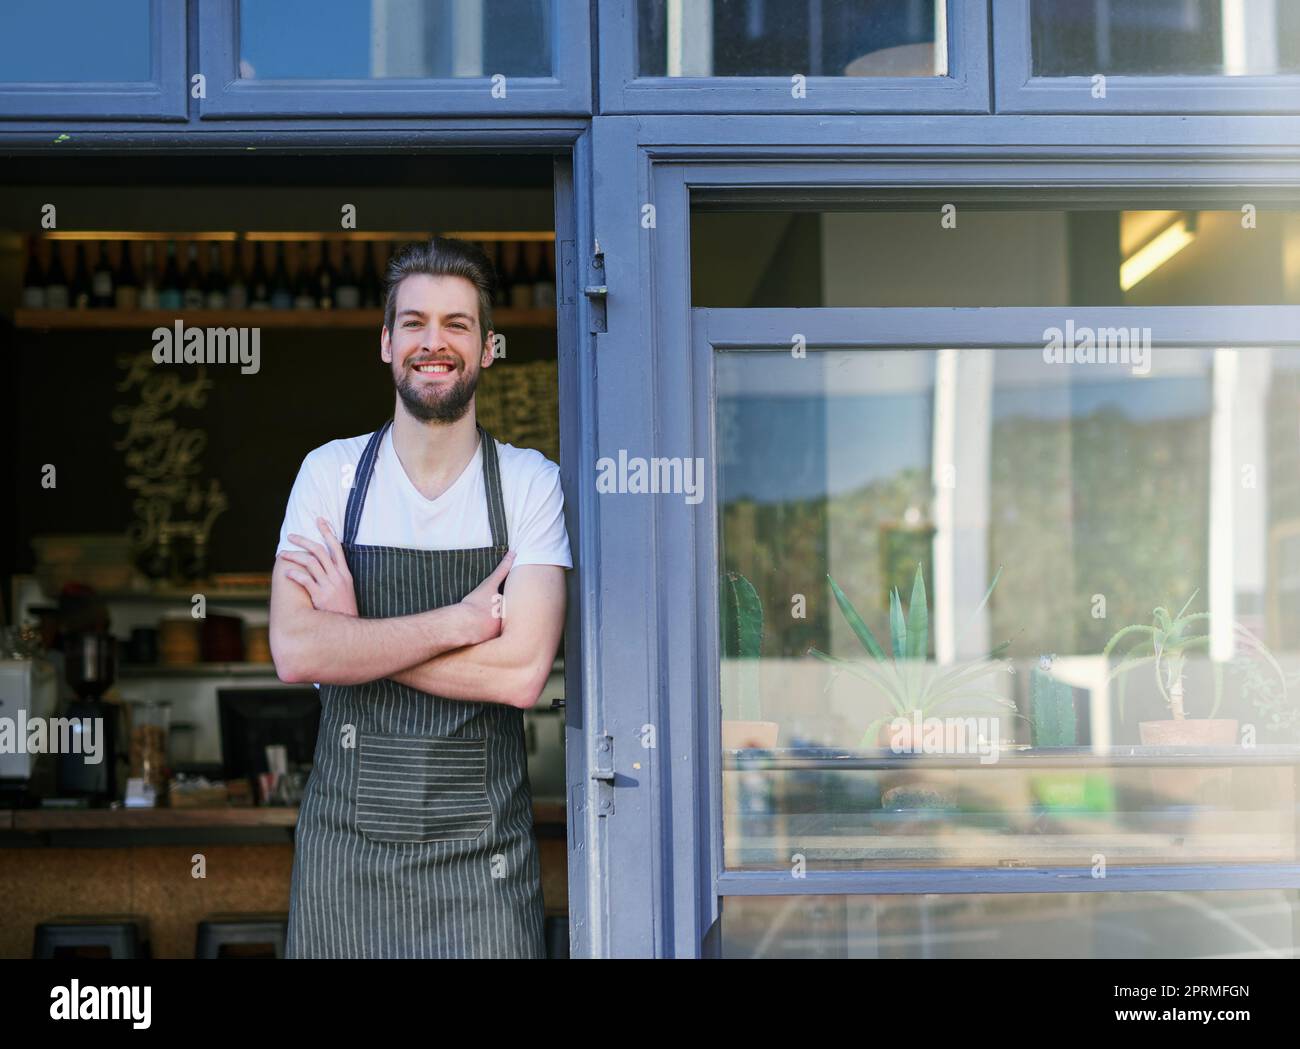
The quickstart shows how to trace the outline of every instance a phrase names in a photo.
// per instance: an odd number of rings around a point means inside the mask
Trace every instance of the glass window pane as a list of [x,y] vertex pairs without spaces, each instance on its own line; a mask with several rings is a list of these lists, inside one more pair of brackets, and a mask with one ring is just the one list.
[[[859,896],[725,897],[721,905],[722,953],[725,958],[1225,958],[1292,958],[1300,956],[1300,894],[1295,889],[1240,892],[1177,892]],[[1225,998],[1216,1006],[1225,1009],[1250,1009],[1249,999]],[[1153,1007],[1153,1002],[1134,999],[1134,1008]]]
[[1144,75],[1266,75],[1300,72],[1300,6],[1289,0],[1094,0],[1031,0],[1033,71],[1038,76],[1113,74]]
[[24,82],[143,82],[151,80],[150,0],[115,0],[109,5],[100,0],[42,0],[38,2],[12,2],[0,4],[0,80],[11,83]]
[[315,0],[241,0],[239,10],[240,77],[250,79],[435,79],[465,77],[548,77],[552,75],[552,0],[345,0],[330,5],[326,15]]
[[1296,861],[1300,705],[1300,349],[1153,349],[1149,331],[1078,330],[1059,347],[938,350],[817,349],[729,350],[716,354],[724,853],[728,869],[788,869],[798,855],[811,870],[872,867],[1137,864]]
[[699,77],[757,76],[789,77],[797,75],[837,77],[947,76],[946,0],[675,0],[638,0],[638,73],[642,76]]
[[692,305],[720,307],[907,306],[1052,306],[1259,305],[1300,303],[1300,211],[1249,206],[1235,210],[1012,210],[956,201],[947,213],[939,202],[906,210],[887,206],[874,210],[821,212],[711,211],[702,206],[692,209]]

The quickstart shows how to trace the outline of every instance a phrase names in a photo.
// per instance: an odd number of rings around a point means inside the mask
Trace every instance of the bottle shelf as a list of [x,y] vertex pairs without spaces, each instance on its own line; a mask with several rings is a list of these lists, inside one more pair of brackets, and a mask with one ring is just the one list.
[[[378,329],[382,324],[382,311],[375,309],[342,310],[336,309],[155,310],[84,309],[48,310],[17,309],[14,315],[15,327],[21,329],[52,330],[109,330],[152,329],[160,326],[171,327],[179,319],[188,327],[249,327],[295,329]],[[494,331],[534,328],[555,330],[558,312],[552,308],[523,309],[499,308],[493,311]]]
[[208,604],[222,604],[243,603],[255,605],[264,604],[270,600],[270,587],[257,588],[223,589],[205,586],[200,582],[195,582],[192,586],[151,589],[99,591],[98,596],[106,601],[148,603],[180,602],[188,604],[195,594],[203,594]]
[[199,662],[190,664],[138,663],[124,663],[117,666],[117,675],[119,679],[207,678],[241,676],[257,677],[276,676],[276,669],[273,663],[240,662],[225,662],[207,663]]

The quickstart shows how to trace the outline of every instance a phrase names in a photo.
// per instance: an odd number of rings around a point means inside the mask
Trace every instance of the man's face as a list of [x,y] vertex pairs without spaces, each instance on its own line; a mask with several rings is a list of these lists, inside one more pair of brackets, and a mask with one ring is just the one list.
[[492,365],[491,347],[480,340],[477,290],[469,280],[459,277],[418,275],[406,277],[397,288],[393,331],[384,328],[381,339],[381,358],[390,364],[395,387],[410,415],[422,421],[453,422],[464,416],[473,397],[481,368]]

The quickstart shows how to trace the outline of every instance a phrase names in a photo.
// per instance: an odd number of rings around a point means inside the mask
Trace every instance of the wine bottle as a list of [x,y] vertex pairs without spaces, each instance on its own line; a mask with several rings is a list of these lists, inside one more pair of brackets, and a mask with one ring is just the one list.
[[249,300],[248,288],[245,277],[242,259],[243,251],[243,242],[236,240],[232,246],[233,256],[233,263],[231,276],[227,292],[227,305],[232,310],[242,310],[247,308]]
[[267,309],[271,307],[270,288],[270,282],[265,265],[262,242],[257,240],[254,244],[254,262],[250,280],[250,304],[252,309]]
[[90,307],[91,290],[89,271],[86,260],[84,243],[78,242],[75,247],[74,262],[74,270],[69,289],[70,302],[73,309],[86,309]]
[[106,240],[100,240],[98,256],[91,280],[91,306],[95,308],[111,308],[114,302],[113,287],[113,274],[107,251],[107,244]]
[[45,305],[47,309],[68,309],[70,304],[70,289],[62,260],[61,244],[57,241],[50,241],[50,261],[46,278],[46,300]]
[[293,308],[303,310],[310,310],[316,308],[316,300],[313,287],[312,273],[310,268],[306,244],[299,243],[297,255],[296,277],[294,287]]
[[509,276],[510,304],[512,308],[521,309],[532,308],[532,282],[527,270],[523,243],[516,241],[509,241],[506,246],[511,250],[512,267]]
[[493,252],[493,271],[497,282],[491,302],[496,307],[505,307],[510,304],[510,286],[506,281],[506,244],[498,240]]
[[373,251],[373,242],[367,241],[365,245],[365,250],[361,280],[361,307],[369,309],[382,307],[383,291],[376,268]]
[[335,304],[337,276],[330,257],[330,241],[322,240],[320,248],[320,259],[314,278],[316,301],[317,308],[325,310],[335,309]]
[[78,242],[76,246],[75,264],[73,278],[70,288],[70,299],[74,309],[86,309],[90,307],[92,292],[85,254],[84,242]]
[[47,278],[40,264],[37,252],[35,237],[29,237],[28,242],[28,259],[23,281],[22,296],[22,306],[27,309],[44,309],[47,301],[46,291]]
[[551,256],[555,246],[550,242],[540,242],[538,252],[538,259],[533,286],[533,307],[543,309],[554,308],[556,304],[556,292],[554,266]]
[[293,295],[289,282],[289,276],[285,260],[284,242],[276,242],[276,262],[272,278],[271,307],[275,309],[287,309],[293,306]]
[[225,309],[227,305],[227,283],[222,264],[220,244],[213,241],[209,246],[209,256],[204,293],[204,308],[216,310]]
[[200,309],[204,307],[205,297],[202,276],[198,262],[198,246],[196,242],[190,241],[187,248],[187,255],[188,261],[185,276],[183,295],[183,308],[188,309]]
[[175,240],[169,240],[167,250],[167,256],[160,287],[160,308],[167,310],[177,310],[181,308],[183,303],[183,293],[180,274],[176,256],[176,244]]
[[359,308],[361,301],[361,292],[352,263],[352,244],[345,241],[342,246],[342,263],[335,294],[336,302],[338,309],[353,310]]
[[161,303],[155,261],[154,245],[152,241],[146,241],[143,246],[143,275],[139,295],[139,309],[144,310],[156,310],[161,308]]
[[132,260],[131,241],[121,241],[118,270],[114,278],[114,306],[120,310],[134,310],[139,308],[139,287]]

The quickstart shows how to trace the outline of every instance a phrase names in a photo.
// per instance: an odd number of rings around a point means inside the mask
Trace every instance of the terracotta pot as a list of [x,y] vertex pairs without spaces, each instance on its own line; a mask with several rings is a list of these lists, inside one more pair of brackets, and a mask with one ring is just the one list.
[[1139,726],[1141,744],[1153,746],[1232,746],[1238,743],[1238,722],[1234,719],[1184,719],[1141,722]]
[[724,750],[747,749],[774,749],[779,736],[779,723],[767,721],[724,720],[722,722],[722,746]]
[[[1232,769],[1228,768],[1192,768],[1162,768],[1150,770],[1151,789],[1158,799],[1170,804],[1228,806],[1231,802]],[[1235,746],[1238,742],[1238,722],[1234,719],[1185,719],[1141,722],[1139,726],[1141,744],[1148,746]]]
[[[887,810],[939,810],[957,808],[958,772],[954,769],[922,768],[912,769],[891,769],[880,774],[881,808]],[[902,753],[909,754],[920,750],[921,740],[913,740],[913,725],[909,722],[898,729],[896,742]],[[895,741],[895,730],[887,722],[878,729],[877,741],[881,749],[892,752]],[[925,761],[924,757],[918,754],[918,760]]]

